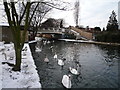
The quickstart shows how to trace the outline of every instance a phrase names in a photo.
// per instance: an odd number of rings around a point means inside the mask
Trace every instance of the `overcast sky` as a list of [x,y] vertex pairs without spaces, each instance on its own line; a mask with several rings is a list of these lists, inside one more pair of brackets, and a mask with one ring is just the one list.
[[[84,26],[84,27],[88,26],[91,27],[100,26],[102,30],[103,27],[106,27],[109,17],[113,9],[116,13],[118,15],[118,3],[120,0],[79,0],[80,2],[80,17],[79,24]],[[63,11],[55,10],[48,16],[50,17],[57,18],[55,19],[63,18],[65,21],[67,26],[70,25],[75,25],[74,18],[74,14],[73,16],[74,10],[68,11]],[[74,4],[75,0],[62,0],[64,1],[72,3],[71,6],[72,4],[71,8]],[[3,20],[1,14],[0,16],[0,23],[3,22],[4,18]],[[119,17],[117,15],[117,18]],[[1,8],[1,5],[0,7]],[[1,10],[0,11],[1,13]]]
[[[80,19],[79,24],[84,26],[84,27],[88,26],[91,27],[100,26],[101,28],[106,27],[109,17],[112,12],[113,9],[116,13],[118,16],[118,3],[120,0],[79,0],[80,2]],[[66,11],[61,11],[55,10],[56,13],[53,13],[53,15],[51,15],[52,17],[57,18],[64,18],[67,24],[70,25],[75,25],[73,11],[74,13],[74,10],[65,12]],[[74,0],[65,0],[72,3],[73,3],[76,1]]]

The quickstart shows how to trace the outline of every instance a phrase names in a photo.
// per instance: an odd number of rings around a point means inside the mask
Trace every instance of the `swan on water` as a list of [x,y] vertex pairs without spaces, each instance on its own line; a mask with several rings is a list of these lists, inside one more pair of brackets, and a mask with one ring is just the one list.
[[35,51],[37,52],[41,52],[42,50],[40,48],[36,47]]
[[46,45],[47,41],[43,41],[43,44]]
[[81,73],[78,72],[79,66],[79,65],[77,65],[77,69],[70,67],[69,68],[70,72],[75,75],[79,75]]
[[58,65],[63,66],[64,65],[64,61],[62,59],[58,59]]
[[62,82],[63,86],[67,88],[71,88],[71,75],[63,75]]
[[52,46],[48,49],[53,49],[53,46]]
[[57,59],[57,54],[55,52],[54,59]]
[[52,43],[49,41],[47,41],[47,44]]
[[47,57],[44,59],[44,63],[45,61],[48,65],[49,62],[49,59]]

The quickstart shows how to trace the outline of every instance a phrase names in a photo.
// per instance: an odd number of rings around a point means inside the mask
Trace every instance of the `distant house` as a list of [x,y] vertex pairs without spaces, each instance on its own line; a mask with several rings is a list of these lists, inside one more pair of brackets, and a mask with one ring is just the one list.
[[63,23],[63,20],[61,19],[56,19],[50,18],[48,19],[44,22],[42,23],[41,28],[47,30],[45,29],[50,30],[48,29],[52,30],[56,30],[61,28]]

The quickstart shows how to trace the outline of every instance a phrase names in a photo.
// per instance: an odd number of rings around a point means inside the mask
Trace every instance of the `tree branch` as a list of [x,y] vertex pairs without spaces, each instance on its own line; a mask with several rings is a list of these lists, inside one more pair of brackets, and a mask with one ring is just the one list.
[[34,10],[33,11],[33,12],[29,21],[29,25],[31,21],[37,8],[39,4],[38,2]]
[[17,25],[19,25],[18,18],[18,14],[17,14],[14,2],[11,2],[12,6],[12,8],[14,12],[15,15],[14,15],[16,18]]
[[10,11],[9,7],[8,9],[8,4],[6,0],[4,0],[4,4],[3,2],[5,10],[7,17],[9,25],[13,34],[13,37],[16,42],[16,37],[15,34],[16,36],[14,25],[13,27],[13,22],[11,18]]
[[29,15],[31,3],[29,2],[27,2],[26,9],[26,17],[25,24],[24,31],[22,35],[23,35],[22,38],[22,43],[21,41],[22,47],[23,47],[26,37],[26,33],[28,29],[29,24],[28,20],[29,22],[28,18],[29,20]]
[[53,3],[45,2],[40,2],[51,7],[59,10],[64,10],[65,11],[66,10],[65,7],[61,8],[56,7]]
[[[24,5],[22,5],[26,8],[25,9],[21,16],[20,17],[19,23],[20,25],[25,14],[27,8],[27,4],[26,6]],[[22,3],[23,3],[23,2],[22,1]]]

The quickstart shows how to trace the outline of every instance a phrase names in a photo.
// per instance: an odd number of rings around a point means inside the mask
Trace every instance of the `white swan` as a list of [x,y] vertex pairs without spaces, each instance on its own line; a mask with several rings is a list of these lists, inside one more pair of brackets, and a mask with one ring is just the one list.
[[49,62],[49,59],[47,57],[44,59],[44,63],[45,61],[48,65]]
[[49,41],[47,41],[47,44],[52,43]]
[[37,52],[41,52],[42,50],[40,48],[36,47],[35,51]]
[[57,54],[55,52],[54,59],[57,59]]
[[79,75],[81,73],[78,72],[79,66],[79,65],[77,65],[77,69],[70,67],[69,68],[70,72],[75,75]]
[[48,49],[53,49],[53,46],[52,46]]
[[67,88],[71,88],[71,75],[63,75],[62,82],[63,86]]
[[62,59],[58,59],[58,65],[63,66],[64,65],[64,61]]
[[47,43],[46,39],[44,42],[43,40],[43,44],[46,45]]

